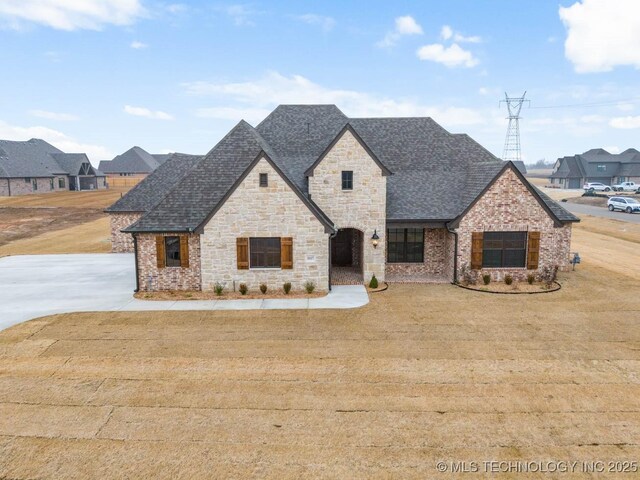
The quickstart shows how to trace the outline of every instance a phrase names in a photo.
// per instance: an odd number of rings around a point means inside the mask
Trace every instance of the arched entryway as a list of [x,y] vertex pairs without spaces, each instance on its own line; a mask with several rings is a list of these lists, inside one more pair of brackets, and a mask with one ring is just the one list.
[[331,239],[331,283],[334,285],[340,285],[363,284],[363,243],[364,235],[362,231],[352,228],[345,228],[339,229],[335,237]]

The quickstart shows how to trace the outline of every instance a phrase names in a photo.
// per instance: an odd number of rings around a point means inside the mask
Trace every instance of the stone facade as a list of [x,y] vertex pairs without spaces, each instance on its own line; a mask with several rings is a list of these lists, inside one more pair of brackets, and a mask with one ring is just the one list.
[[[385,278],[386,248],[386,179],[380,168],[350,131],[346,130],[343,135],[315,168],[313,176],[309,177],[309,192],[313,201],[323,210],[339,229],[354,228],[363,232],[363,249],[362,253],[364,278],[367,283],[373,274],[382,282]],[[353,171],[353,190],[342,190],[342,171]],[[375,230],[380,238],[378,248],[373,248],[370,240]]]
[[511,169],[507,169],[502,175],[465,215],[458,226],[458,277],[460,277],[463,266],[471,264],[471,241],[473,232],[498,231],[537,231],[541,232],[538,270],[528,270],[524,268],[494,268],[482,270],[492,274],[493,280],[502,280],[506,274],[511,274],[515,279],[524,280],[529,273],[539,272],[543,267],[558,265],[562,271],[569,268],[571,232],[571,224],[556,228],[552,219]]
[[[313,281],[318,291],[328,291],[328,259],[329,237],[323,225],[265,159],[261,159],[206,225],[201,237],[202,255],[202,290],[210,290],[218,283],[223,283],[230,290],[245,282],[250,290],[257,290],[261,283],[266,283],[269,289],[281,289],[284,282],[291,282],[293,289],[300,290],[306,281]],[[237,265],[236,241],[237,237],[293,237],[293,269],[258,269],[238,270]],[[259,173],[268,174],[268,187],[259,187]]]
[[422,263],[387,263],[386,268],[386,274],[389,281],[451,281],[453,269],[451,263],[447,260],[452,255],[449,243],[449,237],[452,235],[444,228],[424,228],[424,259]]
[[112,252],[117,253],[129,253],[134,252],[133,238],[131,234],[127,233],[121,232],[122,229],[126,228],[140,219],[143,213],[109,213],[111,232],[111,238]]
[[[189,268],[171,267],[157,268],[156,234],[137,234],[138,250],[138,283],[140,291],[194,290],[201,290],[200,235],[194,234],[189,235]],[[165,234],[169,236],[176,234]]]

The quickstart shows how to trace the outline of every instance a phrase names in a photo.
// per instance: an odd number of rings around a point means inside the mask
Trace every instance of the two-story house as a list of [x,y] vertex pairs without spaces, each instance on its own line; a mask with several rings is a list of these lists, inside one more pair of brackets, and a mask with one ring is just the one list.
[[[281,105],[255,128],[241,120],[204,158],[191,157],[188,164],[172,158],[110,209],[114,241],[122,252],[129,244],[136,256],[138,288],[142,290],[210,290],[219,282],[230,288],[242,282],[255,289],[261,282],[278,289],[288,280],[298,289],[309,280],[325,292],[335,283],[368,282],[374,273],[379,280],[403,282],[454,282],[464,267],[491,272],[496,279],[508,273],[521,278],[546,266],[568,267],[572,223],[579,220],[530,184],[511,162],[502,162],[465,134],[451,134],[430,118],[348,118],[334,105]],[[157,201],[145,202],[144,189],[153,190]]]
[[640,151],[630,148],[618,154],[612,154],[601,148],[596,148],[577,155],[559,158],[556,162],[549,180],[551,185],[555,187],[570,189],[578,189],[588,182],[598,182],[607,185],[612,185],[628,181],[640,183]]

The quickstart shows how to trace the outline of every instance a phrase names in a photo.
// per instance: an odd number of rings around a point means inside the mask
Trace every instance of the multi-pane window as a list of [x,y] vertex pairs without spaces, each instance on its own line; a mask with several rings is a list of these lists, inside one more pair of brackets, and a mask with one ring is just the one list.
[[50,190],[54,190],[54,180],[52,177],[50,180]]
[[392,228],[387,230],[387,261],[390,263],[422,263],[424,260],[424,229],[418,228],[404,228],[396,229]]
[[353,190],[353,171],[342,171],[342,190]]
[[34,191],[36,191],[38,190],[38,186],[37,179],[32,179],[32,187]]
[[60,189],[64,189],[65,187],[65,179],[62,177],[61,176],[58,180],[59,187]]
[[166,265],[168,267],[181,267],[180,250],[180,237],[176,236],[164,236],[165,243]]
[[526,252],[527,232],[484,232],[483,237],[483,249],[482,264],[483,268],[502,268],[506,267],[515,268],[524,268],[526,260]]
[[279,237],[254,237],[250,239],[249,249],[250,263],[250,268],[281,268],[281,242]]
[[260,173],[259,176],[259,186],[262,187],[267,187],[268,185],[268,174],[266,173]]

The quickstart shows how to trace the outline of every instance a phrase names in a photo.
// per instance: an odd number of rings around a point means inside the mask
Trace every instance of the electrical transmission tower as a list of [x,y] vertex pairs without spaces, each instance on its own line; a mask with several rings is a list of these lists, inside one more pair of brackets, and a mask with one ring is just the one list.
[[520,113],[523,103],[529,103],[529,100],[525,100],[526,92],[520,97],[509,97],[505,91],[505,100],[501,100],[499,104],[506,103],[508,110],[508,120],[509,120],[503,153],[502,159],[506,161],[521,161],[521,155],[520,132],[519,127]]

